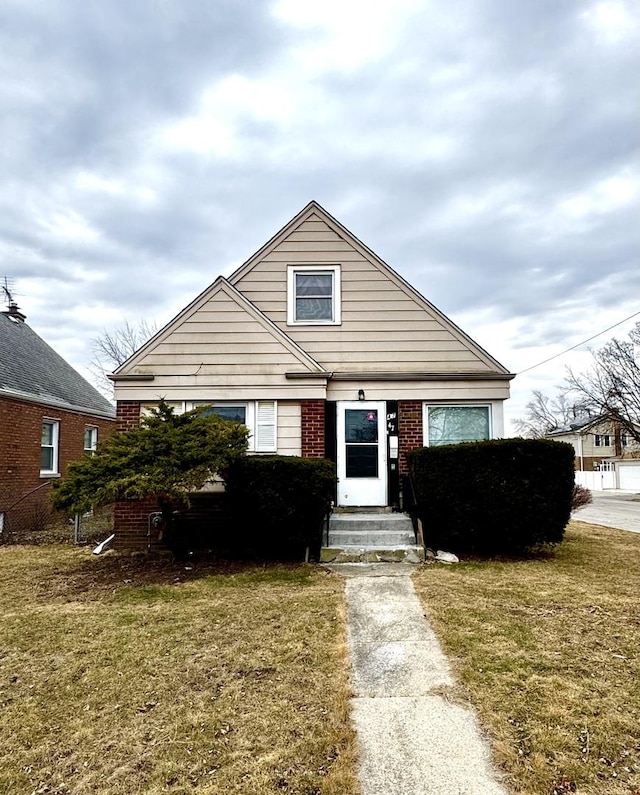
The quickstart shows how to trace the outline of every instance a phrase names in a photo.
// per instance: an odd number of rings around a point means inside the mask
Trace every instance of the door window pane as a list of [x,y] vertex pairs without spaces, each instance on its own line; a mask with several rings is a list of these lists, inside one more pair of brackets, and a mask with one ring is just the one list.
[[374,478],[378,477],[378,448],[377,444],[369,445],[350,444],[346,446],[346,478]]
[[360,442],[361,443],[378,443],[378,414],[377,410],[356,409],[345,409],[345,441],[348,443]]
[[489,406],[435,406],[428,408],[428,438],[430,446],[435,446],[465,442],[486,440],[490,439],[489,414]]

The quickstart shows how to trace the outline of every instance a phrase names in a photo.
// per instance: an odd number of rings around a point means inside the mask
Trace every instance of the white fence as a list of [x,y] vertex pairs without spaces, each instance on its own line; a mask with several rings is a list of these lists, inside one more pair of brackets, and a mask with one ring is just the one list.
[[575,471],[575,483],[592,490],[616,489],[616,473],[613,471]]

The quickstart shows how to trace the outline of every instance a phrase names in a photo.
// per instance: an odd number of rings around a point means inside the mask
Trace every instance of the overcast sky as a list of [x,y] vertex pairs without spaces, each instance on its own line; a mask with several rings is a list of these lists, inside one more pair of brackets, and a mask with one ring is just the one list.
[[[325,0],[321,3],[283,0],[4,0],[0,5],[0,275],[10,277],[17,300],[33,328],[80,370],[91,360],[90,341],[105,328],[143,317],[164,324],[221,273],[229,275],[311,199],[315,199],[514,373],[523,370],[640,310],[639,171],[640,8],[635,0],[534,0]],[[514,379],[506,416],[521,416],[532,388],[551,389],[562,381],[564,366],[585,367],[588,347]],[[591,343],[626,334],[633,320]]]

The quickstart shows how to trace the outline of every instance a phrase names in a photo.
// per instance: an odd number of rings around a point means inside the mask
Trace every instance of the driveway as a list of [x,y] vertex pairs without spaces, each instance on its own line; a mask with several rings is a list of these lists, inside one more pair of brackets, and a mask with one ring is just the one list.
[[618,491],[592,491],[593,503],[579,509],[572,514],[572,519],[576,520],[640,533],[640,493]]

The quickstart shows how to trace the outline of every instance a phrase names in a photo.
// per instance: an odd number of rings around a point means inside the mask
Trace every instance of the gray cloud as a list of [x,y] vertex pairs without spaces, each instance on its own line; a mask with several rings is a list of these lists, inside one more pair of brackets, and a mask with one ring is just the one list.
[[372,7],[366,20],[351,24],[347,1],[339,25],[326,15],[302,22],[287,17],[286,6],[235,0],[87,3],[76,0],[47,4],[22,0],[0,10],[1,136],[0,254],[32,324],[63,353],[88,360],[88,346],[77,344],[120,317],[150,316],[167,320],[220,273],[239,265],[312,197],[318,200],[439,307],[453,316],[484,317],[524,329],[509,345],[516,362],[528,347],[559,346],[589,332],[602,313],[625,313],[640,289],[637,261],[637,85],[640,19],[632,2],[585,3],[551,0],[530,4],[493,0],[396,4],[375,48],[367,24],[388,6]]

